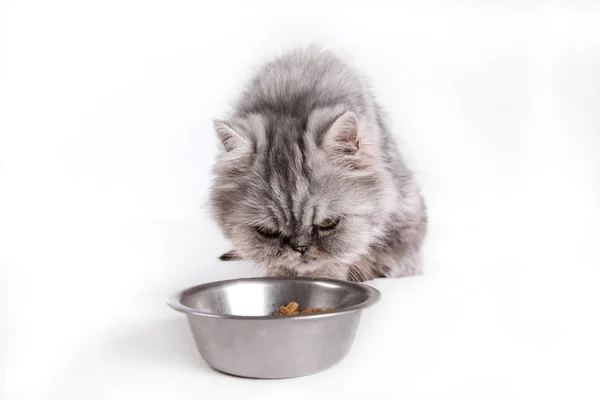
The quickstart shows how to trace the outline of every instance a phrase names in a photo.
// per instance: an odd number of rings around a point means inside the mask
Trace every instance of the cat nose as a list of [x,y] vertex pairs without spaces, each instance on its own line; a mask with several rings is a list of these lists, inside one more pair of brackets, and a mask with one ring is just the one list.
[[288,245],[295,251],[301,254],[304,254],[309,248],[311,244],[310,238],[305,235],[298,235],[289,239]]
[[292,249],[294,250],[302,254],[303,254],[307,251],[308,247],[307,245],[295,245],[290,247],[294,248]]

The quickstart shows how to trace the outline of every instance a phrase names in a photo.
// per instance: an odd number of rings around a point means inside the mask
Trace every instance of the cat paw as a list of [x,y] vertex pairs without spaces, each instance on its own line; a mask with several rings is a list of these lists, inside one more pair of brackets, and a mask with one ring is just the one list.
[[243,258],[242,257],[238,255],[238,254],[235,250],[231,250],[231,251],[225,253],[218,258],[222,261],[235,261],[240,260]]

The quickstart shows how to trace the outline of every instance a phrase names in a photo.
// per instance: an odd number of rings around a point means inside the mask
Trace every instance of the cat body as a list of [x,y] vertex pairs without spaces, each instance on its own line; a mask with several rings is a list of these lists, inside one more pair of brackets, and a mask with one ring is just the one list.
[[233,242],[234,250],[224,255],[221,259],[246,259],[256,264],[268,275],[328,277],[358,281],[381,277],[396,277],[420,274],[422,270],[420,248],[426,233],[427,218],[425,204],[419,188],[398,151],[394,138],[385,125],[381,110],[360,75],[331,52],[310,48],[293,52],[266,64],[249,84],[229,117],[214,123],[222,147],[214,167],[215,178],[211,191],[211,210],[224,234]]

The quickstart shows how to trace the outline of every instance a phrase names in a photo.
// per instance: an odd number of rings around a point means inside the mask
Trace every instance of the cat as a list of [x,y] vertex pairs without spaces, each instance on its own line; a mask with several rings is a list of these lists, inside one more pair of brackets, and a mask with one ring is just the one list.
[[304,276],[363,281],[375,278],[417,275],[422,273],[421,246],[427,231],[427,215],[425,202],[418,186],[398,151],[394,138],[387,128],[380,108],[362,77],[333,52],[314,47],[292,51],[263,66],[245,89],[232,114],[225,120],[213,120],[221,148],[214,167],[214,180],[210,194],[211,210],[224,235],[232,241],[235,249],[221,256],[222,260],[246,259],[254,263],[268,276]]

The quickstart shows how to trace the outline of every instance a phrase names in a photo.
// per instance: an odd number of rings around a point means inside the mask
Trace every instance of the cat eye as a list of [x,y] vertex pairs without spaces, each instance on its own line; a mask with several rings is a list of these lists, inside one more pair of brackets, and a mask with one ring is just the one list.
[[326,231],[335,229],[339,222],[339,219],[326,219],[321,222],[321,223],[317,225],[317,228],[322,231]]
[[258,226],[254,229],[262,236],[271,239],[280,237],[280,233],[277,231],[272,230],[261,226]]

